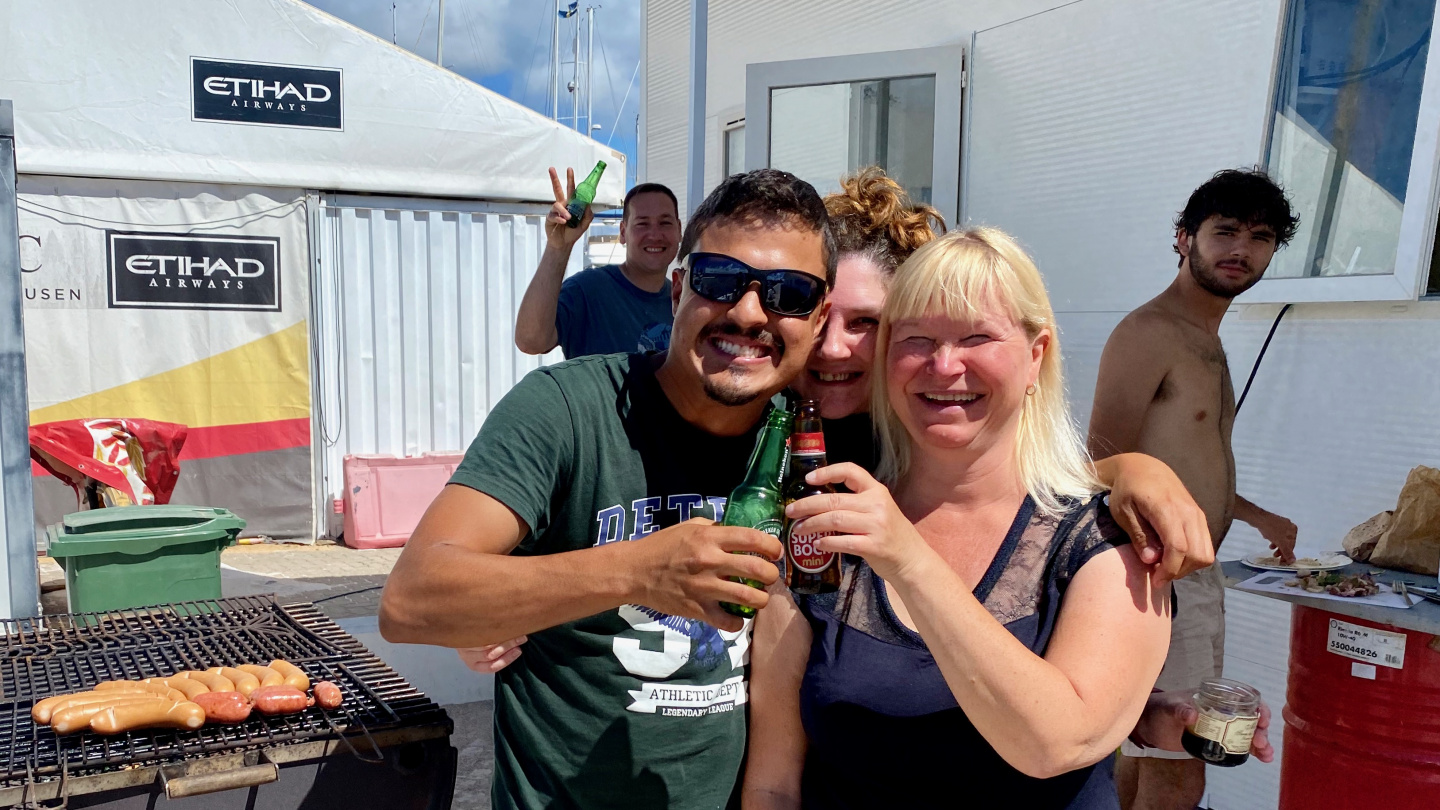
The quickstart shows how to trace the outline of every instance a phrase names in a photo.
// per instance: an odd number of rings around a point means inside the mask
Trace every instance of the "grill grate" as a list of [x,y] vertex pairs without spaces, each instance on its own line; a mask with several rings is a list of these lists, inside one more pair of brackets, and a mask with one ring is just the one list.
[[[310,604],[280,606],[269,596],[171,604],[110,614],[81,614],[0,622],[6,634],[0,660],[0,787],[18,786],[30,778],[58,778],[62,768],[71,777],[127,766],[175,761],[294,741],[333,738],[351,732],[449,722],[447,715]],[[293,715],[267,717],[254,713],[244,724],[208,725],[194,731],[148,730],[113,736],[81,733],[59,737],[47,727],[37,727],[29,714],[35,702],[51,695],[82,690],[102,680],[164,676],[183,670],[253,663],[264,664],[278,657],[301,667],[313,681],[331,680],[341,689],[345,700],[338,709],[327,711],[314,707]]]

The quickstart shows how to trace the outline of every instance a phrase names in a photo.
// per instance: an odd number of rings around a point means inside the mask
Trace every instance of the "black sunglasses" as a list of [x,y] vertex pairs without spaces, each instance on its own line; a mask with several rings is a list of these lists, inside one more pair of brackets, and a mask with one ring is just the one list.
[[811,314],[824,298],[825,291],[824,280],[804,272],[784,269],[758,270],[728,255],[693,251],[683,261],[688,274],[690,288],[699,295],[714,302],[732,304],[738,302],[745,294],[752,282],[760,283],[760,302],[766,310],[781,316],[805,317]]

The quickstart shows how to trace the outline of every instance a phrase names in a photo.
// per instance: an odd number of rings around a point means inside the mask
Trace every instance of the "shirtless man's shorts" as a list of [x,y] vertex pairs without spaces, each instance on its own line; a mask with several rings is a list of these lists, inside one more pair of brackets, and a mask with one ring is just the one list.
[[[1252,525],[1286,559],[1293,555],[1296,525],[1237,495],[1231,436],[1235,404],[1230,372],[1219,334],[1219,325],[1232,300],[1260,280],[1276,250],[1294,235],[1297,222],[1283,193],[1263,172],[1221,171],[1193,193],[1176,223],[1176,252],[1181,256],[1178,275],[1165,291],[1125,317],[1110,336],[1102,356],[1090,429],[1090,450],[1096,459],[1123,452],[1139,451],[1163,460],[1178,474],[1205,513],[1217,551],[1234,518]],[[1174,583],[1176,604],[1169,655],[1156,686],[1161,689],[1187,689],[1222,673],[1224,640],[1224,586],[1218,563]],[[1126,745],[1117,766],[1117,784],[1124,810],[1192,810],[1204,796],[1205,764],[1186,755]]]

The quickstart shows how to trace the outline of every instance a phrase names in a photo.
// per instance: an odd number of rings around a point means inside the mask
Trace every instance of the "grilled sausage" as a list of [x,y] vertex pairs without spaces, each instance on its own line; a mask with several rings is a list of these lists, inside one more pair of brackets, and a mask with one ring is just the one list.
[[195,696],[193,701],[204,709],[205,717],[208,722],[237,723],[246,720],[251,713],[252,705],[249,699],[239,691],[233,692],[209,692]]
[[[122,699],[137,697],[158,700],[165,700],[161,696],[146,692],[106,691],[108,692],[91,692],[77,693],[63,696],[57,701],[48,705],[49,713],[44,722],[52,722],[54,715],[66,708],[73,706],[95,704],[110,704]],[[36,714],[32,710],[32,717]]]
[[100,682],[94,687],[94,691],[101,692],[109,691],[126,692],[147,692],[176,701],[181,701],[185,699],[185,694],[174,689],[163,683],[150,683],[138,681],[118,680]]
[[213,667],[206,671],[217,674],[231,681],[234,685],[234,691],[238,691],[247,696],[262,684],[256,676],[233,667]]
[[256,677],[259,681],[261,686],[271,686],[284,684],[285,680],[284,676],[272,668],[268,667],[250,664],[243,664],[236,668]]
[[80,705],[72,705],[54,713],[51,719],[51,727],[56,734],[67,734],[88,728],[93,717],[101,711],[114,707],[148,703],[157,704],[167,702],[152,696],[145,696],[137,694],[103,702]]
[[45,724],[49,723],[55,706],[59,703],[70,699],[82,694],[92,694],[88,692],[55,695],[38,701],[32,708],[32,719],[38,724]]
[[206,693],[210,691],[208,687],[199,681],[179,676],[173,676],[168,678],[147,679],[146,683],[161,683],[183,694],[186,699],[191,699],[198,694]]
[[259,687],[249,695],[257,710],[266,715],[280,715],[297,713],[312,705],[313,701],[302,691],[286,685]]
[[210,691],[220,692],[231,691],[236,691],[235,684],[227,678],[215,673],[196,670],[187,670],[177,675],[198,681],[206,685]]
[[192,702],[152,701],[107,707],[91,717],[90,727],[100,734],[116,734],[144,728],[165,728],[196,729],[203,725],[206,713],[202,707]]
[[313,692],[316,704],[323,708],[330,709],[336,708],[342,704],[343,696],[338,686],[329,681],[321,681],[314,684]]
[[270,662],[269,667],[278,672],[285,678],[284,684],[304,692],[311,688],[308,676],[301,669],[286,661],[277,659]]

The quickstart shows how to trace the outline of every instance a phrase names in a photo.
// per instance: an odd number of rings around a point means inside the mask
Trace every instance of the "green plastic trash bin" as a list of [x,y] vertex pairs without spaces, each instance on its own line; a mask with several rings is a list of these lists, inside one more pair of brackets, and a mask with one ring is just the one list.
[[64,566],[70,612],[97,612],[184,601],[221,598],[220,551],[235,541],[246,522],[224,508],[175,505],[158,505],[109,508],[73,513],[47,528],[48,553]]

